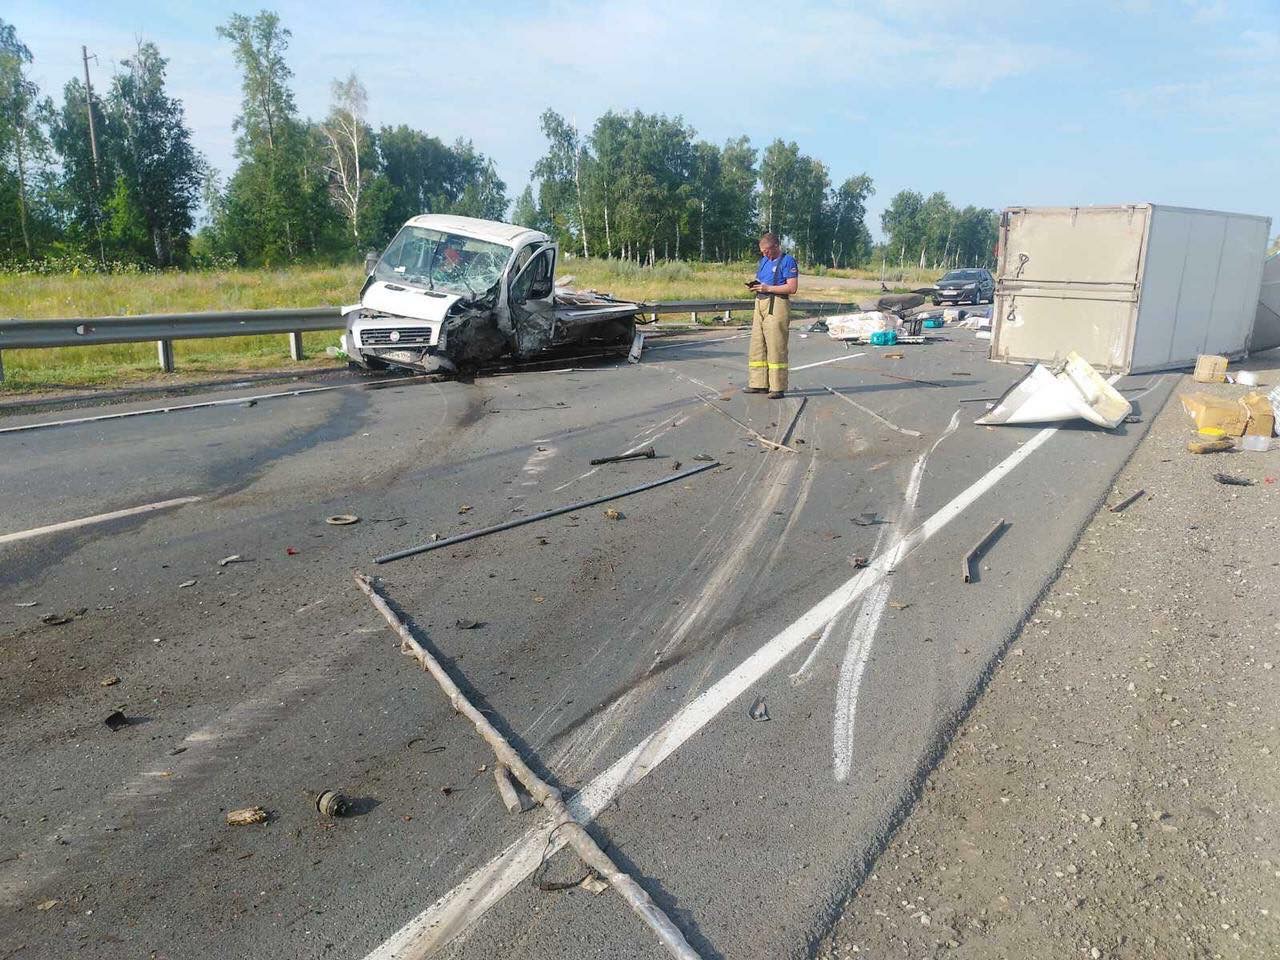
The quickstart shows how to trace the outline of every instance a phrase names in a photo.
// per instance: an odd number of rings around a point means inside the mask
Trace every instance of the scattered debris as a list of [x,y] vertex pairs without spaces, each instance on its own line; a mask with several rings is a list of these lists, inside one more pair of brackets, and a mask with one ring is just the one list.
[[869,339],[875,336],[890,333],[896,334],[901,321],[895,314],[885,311],[871,311],[839,315],[828,318],[826,325],[828,334],[832,339],[841,340]]
[[226,824],[234,826],[252,825],[265,822],[268,818],[267,812],[259,805],[230,811],[226,815]]
[[193,586],[197,584],[197,579],[193,578],[182,582],[178,584],[178,588],[181,589],[188,588]]
[[984,536],[979,539],[963,558],[962,563],[963,583],[972,583],[972,565],[977,556],[1006,525],[1005,519],[1001,518]]
[[606,519],[615,521],[624,519],[625,515],[621,512],[613,508],[608,508],[603,512]]
[[120,684],[121,680],[120,676],[110,675],[102,678],[99,682],[99,686],[104,687],[108,687]]
[[483,622],[466,619],[456,619],[455,624],[456,628],[463,630],[473,630],[483,626]]
[[493,772],[497,788],[501,799],[508,813],[514,814],[523,812],[531,808],[531,804],[527,803],[524,797],[520,794],[512,780],[509,769],[499,762],[495,767]]
[[713,457],[704,453],[700,453],[691,458],[696,461],[709,462],[713,461]]
[[770,717],[765,699],[761,697],[755,700],[751,705],[748,712],[749,717],[754,721],[769,721]]
[[900,352],[893,352],[889,353],[882,354],[883,359],[901,360],[905,358],[905,354]]
[[1113,506],[1108,509],[1113,513],[1118,513],[1123,511],[1145,494],[1145,489],[1140,489]]
[[707,406],[733,422],[745,430],[754,437],[756,441],[771,449],[786,450],[793,453],[797,452],[792,448],[783,444],[770,440],[742,421],[734,417],[726,411],[716,406],[704,397],[700,397]]
[[637,329],[634,334],[631,347],[627,358],[629,363],[635,364],[640,361],[644,345],[644,333]]
[[573,512],[645,491],[684,479],[719,466],[719,462],[713,461],[699,466],[614,493],[508,521],[493,526],[470,531],[448,538],[435,540],[376,558],[373,562],[380,564],[514,528],[526,524]]
[[1122,422],[1126,424],[1135,424],[1143,422],[1141,417],[1136,415],[1129,415],[1124,418]]
[[652,459],[657,455],[652,445],[642,449],[623,454],[603,457],[590,460],[590,465],[599,465],[636,459]]
[[811,324],[805,329],[810,333],[829,333],[829,327],[826,321],[822,319],[818,319]]
[[351,805],[349,799],[339,792],[331,790],[327,790],[320,793],[315,802],[316,808],[321,815],[327,817],[343,817],[349,810]]
[[221,567],[225,567],[233,563],[249,562],[245,558],[238,554],[233,554],[218,561],[218,565]]
[[608,889],[608,884],[597,874],[591,870],[583,879],[580,885],[586,890],[594,895],[599,895]]
[[87,608],[78,608],[78,609],[61,613],[52,613],[46,614],[40,618],[41,622],[47,625],[63,625],[71,622],[87,613]]
[[35,905],[36,910],[41,911],[47,911],[59,905],[62,901],[59,899],[48,899]]
[[840,393],[828,385],[822,385],[828,392],[837,397],[891,429],[905,435],[918,438],[923,435],[919,432],[898,426],[875,412]]
[[286,548],[286,556],[295,556],[300,554],[300,550],[294,547],[290,546]]
[[854,523],[861,526],[867,526],[876,525],[883,522],[875,511],[861,513],[856,517],[852,519]]
[[861,569],[867,567],[869,563],[868,557],[857,555],[849,557],[849,561],[852,567],[856,569]]
[[39,601],[28,601],[26,602],[18,602],[14,605],[21,608],[29,608],[34,607],[39,605]]
[[888,605],[893,608],[900,611],[907,609],[912,605],[910,603],[893,601],[889,601]]
[[328,524],[337,526],[354,524],[360,522],[360,516],[347,514],[345,515],[336,515],[327,517],[325,521]]
[[104,718],[104,723],[113,733],[129,725],[130,722],[124,713],[120,710],[115,710]]
[[1131,403],[1120,394],[1080,355],[1071,351],[1064,362],[1053,369],[1039,363],[1005,394],[991,411],[975,422],[980,425],[1040,423],[1067,421],[1079,418],[1108,429],[1117,427],[1132,410]]
[[1220,484],[1232,486],[1251,486],[1255,485],[1255,481],[1249,479],[1222,473],[1215,473],[1212,478]]
[[1223,437],[1209,440],[1192,440],[1188,442],[1187,447],[1188,451],[1193,454],[1204,454],[1231,451],[1234,447],[1234,441],[1230,438]]

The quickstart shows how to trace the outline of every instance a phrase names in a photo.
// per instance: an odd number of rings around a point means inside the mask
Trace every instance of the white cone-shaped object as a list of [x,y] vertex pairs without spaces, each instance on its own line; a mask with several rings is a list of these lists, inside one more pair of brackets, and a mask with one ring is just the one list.
[[1107,429],[1116,428],[1131,411],[1131,404],[1097,373],[1091,365],[1073,351],[1057,372],[1038,364],[1001,398],[987,415],[975,422],[980,425],[1050,423],[1083,419]]

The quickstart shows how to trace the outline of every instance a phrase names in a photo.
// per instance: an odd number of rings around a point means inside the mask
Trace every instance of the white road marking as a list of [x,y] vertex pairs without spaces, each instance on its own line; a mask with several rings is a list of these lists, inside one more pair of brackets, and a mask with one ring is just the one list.
[[923,436],[920,432],[900,427],[874,411],[858,403],[847,396],[838,392],[829,386],[823,385],[827,391],[888,427],[907,436],[918,437]]
[[188,496],[144,505],[34,528],[28,530],[0,535],[0,544],[14,542],[63,531],[170,508],[202,500],[200,496]]
[[[892,588],[892,581],[885,577],[873,587],[861,605],[850,634],[837,683],[835,712],[833,722],[833,772],[837,782],[846,782],[852,769],[853,736],[859,690],[865,670]],[[960,413],[957,409],[942,435],[916,461],[909,476],[905,491],[902,512],[885,533],[893,540],[888,552],[890,569],[895,568],[905,554],[903,550],[904,539],[898,532],[908,527],[913,520],[928,458],[946,438],[958,428]]]
[[1164,376],[1162,375],[1155,379],[1155,381],[1138,393],[1133,396],[1125,398],[1131,402],[1137,400],[1146,395],[1159,386],[1163,382]]
[[833,363],[865,356],[865,353],[859,353],[847,354],[837,357],[811,363],[798,366],[794,366],[790,368],[791,373],[827,364]]
[[411,376],[369,383],[341,384],[223,399],[121,412],[85,417],[0,428],[0,434],[20,432],[53,427],[73,425],[188,410],[243,404],[247,402],[297,396],[344,389],[379,387],[391,384],[423,380],[423,376]]
[[[1056,434],[1058,427],[1040,431],[899,541],[888,554],[880,556],[817,603],[704,692],[678,710],[669,720],[590,782],[568,802],[576,817],[593,819],[627,789],[644,778],[688,740],[891,572],[894,564],[937,534]],[[409,920],[397,933],[367,955],[366,960],[407,960],[424,957],[470,928],[486,911],[531,875],[543,858],[559,850],[564,842],[551,834],[555,824],[547,822],[533,828],[417,916]]]
[[522,472],[530,478],[521,482],[521,486],[533,486],[538,484],[538,476],[547,469],[548,462],[555,457],[558,451],[553,445],[543,448],[538,448],[531,454],[522,468]]

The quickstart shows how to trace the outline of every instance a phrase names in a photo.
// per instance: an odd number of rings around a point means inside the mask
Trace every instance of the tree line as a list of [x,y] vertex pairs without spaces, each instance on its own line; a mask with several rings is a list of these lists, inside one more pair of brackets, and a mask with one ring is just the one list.
[[784,236],[801,261],[840,267],[860,264],[870,255],[872,240],[865,223],[865,200],[875,192],[871,178],[863,173],[833,187],[827,166],[779,138],[759,153],[744,136],[728,140],[722,146],[702,140],[681,118],[640,112],[607,112],[585,133],[551,109],[540,118],[548,149],[532,170],[533,182],[515,202],[514,222],[550,231],[566,248],[582,255],[624,259],[651,264],[660,259],[736,260],[752,256],[762,229]]
[[701,139],[680,116],[609,111],[584,131],[551,109],[540,117],[547,148],[513,207],[492,161],[463,138],[450,144],[406,125],[373,127],[367,121],[368,94],[355,74],[332,82],[329,113],[317,121],[299,114],[287,57],[291,33],[276,14],[264,10],[254,16],[232,15],[216,32],[232,51],[241,79],[242,107],[234,120],[236,169],[225,180],[194,147],[181,101],[166,92],[167,61],[153,43],[141,41],[99,92],[76,76],[67,81],[57,104],[28,77],[32,56],[10,24],[0,21],[0,262],[76,260],[161,267],[222,263],[275,265],[313,259],[346,259],[383,246],[408,217],[433,211],[512,221],[545,230],[576,254],[652,263],[660,259],[737,260],[753,257],[761,230],[777,232],[802,263],[837,268],[876,262],[943,266],[987,263],[994,242],[995,216],[989,209],[953,208],[944,195],[903,191],[894,197],[880,222],[888,240],[876,248],[866,224],[866,202],[875,189],[865,172],[833,185],[828,166],[779,138],[759,152],[744,135],[717,145]]

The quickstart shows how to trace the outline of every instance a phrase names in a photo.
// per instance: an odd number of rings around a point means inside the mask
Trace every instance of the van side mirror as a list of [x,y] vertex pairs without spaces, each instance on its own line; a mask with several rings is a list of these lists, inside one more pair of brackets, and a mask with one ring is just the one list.
[[364,267],[366,276],[372,275],[380,258],[379,252],[371,250],[366,253],[364,261]]

